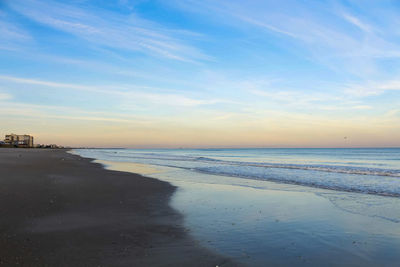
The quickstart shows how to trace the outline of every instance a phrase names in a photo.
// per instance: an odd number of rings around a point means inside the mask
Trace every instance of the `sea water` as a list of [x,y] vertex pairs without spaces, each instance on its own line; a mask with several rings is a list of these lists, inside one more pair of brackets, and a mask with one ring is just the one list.
[[194,149],[134,150],[130,149],[81,150],[80,154],[89,157],[113,161],[124,161],[171,167],[189,170],[193,172],[199,172],[217,175],[233,176],[248,179],[272,181],[324,188],[336,190],[395,196],[400,196],[400,148],[370,148],[344,149],[340,148],[334,149],[308,149]]
[[185,224],[195,238],[203,245],[251,266],[262,266],[266,263],[285,266],[300,265],[309,266],[374,265],[396,266],[400,259],[400,149],[395,148],[343,149],[153,149],[149,150],[117,149],[86,149],[73,151],[81,156],[93,158],[112,169],[136,172],[170,182],[179,187],[171,202],[173,207],[185,215]]

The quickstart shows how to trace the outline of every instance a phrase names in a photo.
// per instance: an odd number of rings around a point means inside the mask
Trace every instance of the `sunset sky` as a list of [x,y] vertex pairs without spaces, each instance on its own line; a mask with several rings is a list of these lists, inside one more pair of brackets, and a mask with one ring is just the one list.
[[165,0],[161,1],[132,0],[108,1],[73,0],[69,1],[0,0],[0,138],[9,133],[34,134],[36,143],[54,143],[73,146],[124,147],[345,147],[400,146],[400,1],[368,1],[362,0],[334,1],[196,0]]

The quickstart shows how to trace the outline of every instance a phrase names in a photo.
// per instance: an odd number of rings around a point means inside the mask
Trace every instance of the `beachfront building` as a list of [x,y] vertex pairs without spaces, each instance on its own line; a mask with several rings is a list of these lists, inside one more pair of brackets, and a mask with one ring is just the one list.
[[34,147],[33,138],[33,136],[27,135],[7,134],[9,135],[5,135],[5,138],[4,143],[7,145],[22,147]]

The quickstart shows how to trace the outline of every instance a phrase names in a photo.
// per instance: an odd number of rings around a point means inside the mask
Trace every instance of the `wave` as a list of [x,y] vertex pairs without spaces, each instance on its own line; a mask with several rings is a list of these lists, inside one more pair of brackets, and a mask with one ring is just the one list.
[[398,170],[383,169],[375,168],[352,167],[346,166],[339,166],[317,165],[305,165],[283,164],[263,164],[265,163],[258,164],[253,164],[245,164],[244,165],[260,167],[271,168],[295,169],[304,170],[318,171],[325,172],[339,173],[348,174],[364,175],[383,176],[400,177],[400,171]]
[[282,183],[293,184],[312,187],[326,189],[342,191],[363,193],[386,196],[400,197],[400,179],[388,176],[382,177],[378,180],[376,176],[344,175],[339,176],[334,173],[327,173],[324,175],[310,174],[305,171],[304,173],[291,174],[278,172],[273,172],[265,168],[253,166],[249,166],[244,168],[239,166],[217,166],[213,167],[205,167],[195,168],[194,170],[199,172],[216,175],[220,175],[257,180],[263,180]]
[[194,159],[199,161],[214,162],[222,162],[224,161],[216,159],[205,157],[197,157]]
[[[248,166],[269,168],[292,169],[316,171],[323,172],[340,173],[345,174],[368,175],[381,176],[400,177],[400,170],[376,168],[336,165],[322,165],[290,164],[259,162],[231,161],[216,159],[202,156],[198,157],[190,156],[182,156],[165,154],[149,153],[141,153],[130,154],[128,153],[124,155],[118,154],[117,157],[122,158],[131,159],[154,160],[177,161],[211,163],[215,163],[227,165],[240,166]],[[355,163],[349,163],[350,166]]]
[[263,180],[336,190],[390,196],[400,197],[400,169],[394,169],[373,167],[378,166],[375,162],[368,165],[361,161],[350,161],[345,163],[338,161],[330,165],[326,164],[297,164],[266,162],[257,162],[245,161],[244,155],[236,156],[237,161],[227,160],[226,155],[211,157],[194,153],[188,154],[175,153],[177,154],[150,152],[143,153],[126,150],[124,151],[112,151],[87,150],[77,153],[87,157],[113,161],[134,162],[185,169],[193,171],[211,174],[245,178],[248,179]]

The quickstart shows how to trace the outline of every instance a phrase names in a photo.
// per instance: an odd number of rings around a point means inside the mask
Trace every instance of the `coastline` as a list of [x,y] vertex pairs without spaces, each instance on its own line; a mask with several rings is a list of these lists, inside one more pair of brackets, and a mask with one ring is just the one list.
[[171,265],[210,266],[233,266],[235,263],[202,247],[188,235],[183,225],[183,216],[169,206],[169,201],[177,188],[166,182],[132,173],[107,170],[100,164],[94,163],[89,159],[67,153],[68,149],[12,149],[2,148],[0,152],[0,211],[2,215],[0,222],[0,265],[47,266],[167,266]]
[[[320,266],[328,264],[330,266],[395,266],[394,263],[399,261],[400,238],[398,213],[400,205],[399,198],[392,197],[333,190],[259,180],[204,173],[188,168],[173,168],[169,160],[164,166],[158,161],[146,161],[129,153],[115,154],[116,151],[83,153],[87,151],[74,151],[79,155],[96,158],[96,162],[103,164],[107,169],[137,173],[171,183],[178,188],[171,201],[171,206],[184,215],[186,228],[191,229],[191,234],[202,246],[243,264],[249,266]],[[153,158],[161,158],[157,153]],[[181,164],[187,164],[186,160]]]

